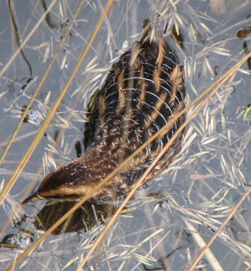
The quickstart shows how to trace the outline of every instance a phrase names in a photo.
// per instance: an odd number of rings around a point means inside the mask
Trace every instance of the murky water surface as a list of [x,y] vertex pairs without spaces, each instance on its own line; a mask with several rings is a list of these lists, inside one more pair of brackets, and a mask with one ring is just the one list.
[[[250,127],[251,79],[249,71],[251,65],[249,60],[218,91],[185,130],[184,150],[166,172],[139,192],[109,230],[101,250],[90,257],[84,270],[186,270],[226,217],[250,185],[251,137]],[[130,46],[139,38],[145,17],[153,21],[158,13],[161,32],[166,29],[166,38],[184,66],[187,104],[194,99],[236,63],[250,50],[251,5],[247,1],[114,1],[111,8],[77,74],[70,86],[57,112],[10,193],[0,208],[0,228],[4,227],[16,206],[28,189],[37,188],[44,176],[56,167],[77,157],[76,144],[82,150],[83,131],[88,100],[92,92],[101,86],[115,58],[119,56],[123,47]],[[46,20],[35,31],[31,39],[1,78],[0,93],[0,149],[2,153],[22,113],[50,62],[80,1],[59,1],[52,10]],[[86,1],[66,42],[44,83],[0,168],[1,188],[5,185],[25,153],[73,70],[104,8],[105,1]],[[116,210],[116,206],[87,203],[80,209],[67,222],[48,237],[28,256],[18,264],[17,270],[75,270],[92,245],[112,213]],[[73,203],[41,202],[24,205],[16,214],[1,236],[0,270],[5,270],[31,244],[41,236]],[[246,270],[251,261],[250,238],[251,218],[249,205],[251,200],[247,198],[210,248],[212,259],[208,253],[199,263],[200,270]],[[11,2],[11,13],[5,0],[0,3],[0,66],[2,70],[17,48],[17,43],[21,44],[33,28],[49,3],[28,0]],[[169,36],[174,27],[180,32],[181,47]],[[52,144],[62,131],[58,146]],[[33,188],[30,183],[37,177],[37,172],[41,172]]]

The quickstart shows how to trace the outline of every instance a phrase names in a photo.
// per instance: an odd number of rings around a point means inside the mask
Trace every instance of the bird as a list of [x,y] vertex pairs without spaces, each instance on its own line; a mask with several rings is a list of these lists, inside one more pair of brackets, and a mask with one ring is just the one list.
[[[85,151],[81,157],[57,168],[46,176],[36,191],[22,203],[43,199],[72,200],[79,200],[86,195],[127,158],[166,124],[185,107],[185,93],[183,69],[174,50],[168,44],[162,33],[147,19],[143,22],[143,31],[139,40],[133,43],[130,49],[124,52],[112,66],[102,87],[96,90],[90,99],[88,106],[87,121],[85,125],[84,141]],[[137,180],[145,171],[184,121],[185,117],[181,116],[176,120],[165,134],[161,134],[144,148],[111,179],[98,190],[92,194],[91,199],[98,201],[112,200],[125,195],[130,191]],[[162,157],[153,171],[145,178],[144,183],[161,173],[173,160],[180,149],[182,135],[179,135],[169,149]]]

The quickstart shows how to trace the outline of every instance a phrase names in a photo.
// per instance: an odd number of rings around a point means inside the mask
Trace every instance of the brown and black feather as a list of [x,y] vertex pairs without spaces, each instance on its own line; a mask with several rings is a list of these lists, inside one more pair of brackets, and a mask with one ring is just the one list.
[[[28,200],[42,198],[54,198],[70,200],[78,199],[85,195],[89,192],[121,163],[160,129],[178,112],[184,108],[184,99],[185,93],[183,85],[183,73],[175,54],[168,45],[164,37],[160,34],[152,38],[152,31],[149,23],[145,28],[142,38],[133,45],[131,49],[125,52],[113,66],[102,88],[96,91],[90,100],[88,117],[90,121],[86,123],[84,143],[86,150],[83,156],[55,170],[46,177],[38,189]],[[98,191],[94,193],[92,197],[99,200],[110,199],[128,192],[137,179],[141,176],[146,169],[183,122],[184,118],[180,117],[164,136],[160,136],[151,143],[112,179]],[[164,154],[154,171],[155,175],[168,166],[180,148],[180,138],[178,138],[168,152]],[[151,173],[146,179],[146,181],[153,177]]]

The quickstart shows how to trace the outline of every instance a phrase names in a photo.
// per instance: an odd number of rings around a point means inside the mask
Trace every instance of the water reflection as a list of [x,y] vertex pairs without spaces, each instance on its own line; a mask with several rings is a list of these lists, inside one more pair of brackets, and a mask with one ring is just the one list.
[[[106,218],[110,217],[114,212],[114,206],[112,205],[103,204],[92,201],[90,202],[86,202],[70,216],[58,228],[52,233],[56,235],[68,232],[83,231],[87,231],[92,229],[95,225],[99,224],[104,224]],[[76,202],[72,201],[61,202],[57,201],[49,201],[40,212],[36,215],[34,223],[35,227],[40,230],[46,231],[76,204]]]
[[[116,210],[116,206],[113,204],[108,204],[98,203],[94,201],[89,201],[91,202],[86,202],[63,222],[57,229],[52,232],[52,234],[57,235],[73,232],[77,232],[81,231],[86,232],[90,230],[97,225],[101,225],[105,224],[106,219],[112,216]],[[46,204],[33,219],[33,225],[35,226],[36,230],[45,232],[72,208],[76,203],[75,201],[67,201],[63,202],[57,201],[48,201]],[[13,249],[18,248],[24,248],[29,246],[33,242],[33,238],[35,234],[30,231],[24,229],[27,222],[30,218],[24,216],[18,223],[14,223],[19,225],[15,229],[19,228],[18,232],[9,234],[3,237],[2,241],[0,243],[0,247],[4,247]]]

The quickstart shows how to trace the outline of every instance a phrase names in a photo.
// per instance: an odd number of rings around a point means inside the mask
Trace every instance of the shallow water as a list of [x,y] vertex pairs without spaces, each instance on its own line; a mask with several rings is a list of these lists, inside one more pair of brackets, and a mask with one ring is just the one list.
[[[140,191],[128,205],[128,210],[116,220],[106,237],[102,251],[91,256],[84,270],[91,270],[96,260],[95,255],[99,255],[96,270],[187,270],[194,258],[200,251],[200,242],[195,240],[191,223],[206,243],[249,186],[251,147],[250,141],[251,135],[250,130],[251,116],[249,112],[244,120],[243,111],[251,102],[250,76],[246,63],[218,92],[186,129],[184,146],[189,139],[193,140],[167,171]],[[156,12],[163,14],[159,21],[161,30],[168,23],[166,36],[169,43],[175,50],[185,71],[185,83],[188,103],[201,93],[244,56],[245,41],[250,50],[250,35],[242,39],[237,38],[237,32],[251,25],[250,12],[251,6],[248,2],[228,3],[225,13],[218,15],[212,12],[208,3],[193,1],[178,1],[175,7],[168,2],[160,1],[154,4],[150,1],[115,1],[94,42],[53,119],[13,188],[0,209],[0,229],[4,225],[10,215],[12,208],[19,202],[41,166],[43,171],[35,185],[36,189],[45,175],[56,167],[77,157],[75,143],[83,140],[84,120],[88,99],[93,91],[102,84],[115,58],[120,55],[120,51],[127,41],[130,46],[140,35],[144,18],[153,20]],[[77,1],[63,1],[52,9],[49,22],[43,22],[23,50],[32,70],[33,81],[26,83],[31,77],[28,65],[22,56],[18,56],[1,79],[0,102],[0,147],[2,152],[18,122],[22,109],[28,102],[56,49],[77,6]],[[81,53],[86,44],[103,9],[104,1],[93,1],[85,4],[64,47],[41,89],[32,108],[30,117],[33,122],[24,122],[0,169],[2,185],[7,182],[17,166],[74,68]],[[87,252],[103,226],[87,225],[89,230],[71,231],[63,234],[51,235],[23,261],[17,266],[21,270],[75,270]],[[250,215],[249,200],[245,201],[219,237],[215,241],[210,249],[223,270],[244,270],[251,261],[250,240]],[[21,223],[17,217],[3,234],[0,241],[9,234],[15,234],[25,230],[32,234],[32,238],[19,241],[18,248],[12,249],[1,246],[0,261],[1,269],[7,268],[29,243],[41,236],[43,231],[34,221],[34,216],[41,212],[46,202],[39,202],[35,204],[28,204],[22,207],[23,214],[28,217]],[[21,43],[44,11],[40,2],[29,0],[15,3],[13,10]],[[16,49],[16,43],[6,2],[1,2],[0,64],[2,68]],[[183,48],[178,47],[169,35],[175,21],[183,38]],[[212,261],[205,257],[200,262],[201,270],[213,270]],[[57,147],[53,149],[53,141],[62,128],[64,133]],[[108,212],[101,208],[102,219],[97,218],[101,224]],[[92,212],[88,208],[87,212],[93,218]],[[57,206],[55,216],[60,212]],[[69,123],[64,121],[70,117]]]

